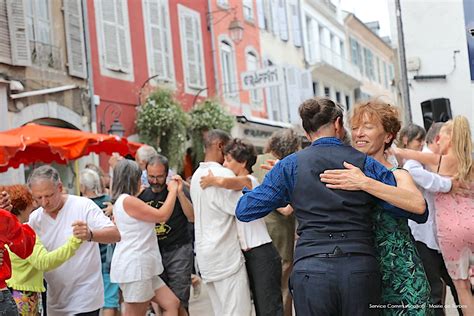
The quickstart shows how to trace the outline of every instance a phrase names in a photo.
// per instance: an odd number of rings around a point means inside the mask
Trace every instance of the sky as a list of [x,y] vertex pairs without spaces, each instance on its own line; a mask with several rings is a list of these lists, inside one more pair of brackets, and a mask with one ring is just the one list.
[[388,0],[340,0],[341,9],[347,11],[354,13],[360,20],[364,22],[379,21],[380,25],[380,37],[391,36],[390,31],[390,24],[388,6]]

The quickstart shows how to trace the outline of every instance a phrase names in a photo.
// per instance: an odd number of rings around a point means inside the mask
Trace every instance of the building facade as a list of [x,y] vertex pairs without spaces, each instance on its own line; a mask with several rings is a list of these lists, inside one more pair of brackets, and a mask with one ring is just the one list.
[[[88,80],[88,72],[84,31],[84,18],[81,0],[58,1],[48,0],[40,1],[28,0],[0,1],[0,115],[1,119],[0,129],[4,130],[18,127],[31,122],[39,124],[90,131],[91,123],[91,111]],[[26,166],[0,174],[0,183],[24,183],[26,177],[33,166]],[[78,170],[78,164],[70,164],[70,166],[57,166],[63,179],[65,187],[72,190],[74,174],[71,170]]]
[[395,72],[393,64],[396,60],[395,50],[384,39],[380,38],[377,32],[377,27],[378,23],[371,23],[375,26],[372,29],[367,25],[361,21],[353,13],[348,13],[344,19],[344,23],[346,32],[346,41],[349,45],[350,62],[358,69],[361,79],[361,86],[355,92],[355,101],[362,99],[367,99],[373,97],[382,97],[392,104],[399,104],[398,95],[394,84]]
[[355,96],[354,91],[361,86],[362,75],[359,69],[352,63],[348,57],[350,55],[344,27],[343,16],[338,3],[334,4],[331,0],[304,0],[301,14],[305,60],[307,64],[307,68],[311,71],[314,92],[316,96],[325,96],[333,99],[348,109],[350,105],[354,102]]
[[[439,2],[435,5],[421,1],[412,1],[400,0],[405,45],[405,49],[410,101],[413,122],[419,125],[424,126],[424,112],[420,103],[433,99],[449,98],[452,115],[464,115],[469,119],[472,131],[474,131],[474,85],[470,73],[470,65],[474,62],[469,59],[467,42],[469,34],[465,17],[473,14],[466,9],[462,0],[457,0],[446,2]],[[393,2],[389,2],[392,19],[392,34],[397,34],[395,14],[395,6]],[[444,104],[437,103],[436,107],[445,108]]]

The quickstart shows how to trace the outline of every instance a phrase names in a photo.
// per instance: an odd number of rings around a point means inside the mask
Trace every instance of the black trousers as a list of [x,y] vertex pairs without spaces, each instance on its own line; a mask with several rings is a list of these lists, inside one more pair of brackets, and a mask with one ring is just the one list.
[[[423,242],[416,241],[416,247],[420,255],[431,289],[431,304],[441,307],[435,309],[435,316],[444,316],[445,314],[443,309],[441,306],[445,304],[444,298],[445,298],[446,285],[449,287],[454,299],[456,305],[460,305],[456,290],[452,280],[447,271],[442,255],[435,250],[428,248]],[[461,308],[458,308],[459,315],[462,315]]]
[[369,255],[354,255],[352,256],[330,258],[310,257],[299,260],[295,263],[290,280],[290,290],[293,296],[296,315],[301,316],[364,316],[379,315],[382,310],[378,304],[380,304],[381,282],[381,276],[377,259]]
[[84,313],[76,314],[74,315],[77,316],[99,316],[100,310],[98,309],[99,310]]
[[0,315],[5,316],[17,316],[19,315],[16,303],[15,302],[10,291],[10,290],[7,289],[5,290],[0,291]]
[[246,267],[251,291],[255,307],[256,316],[283,316],[283,307],[281,287],[281,277],[282,271],[281,258],[278,252],[271,242],[244,252]]

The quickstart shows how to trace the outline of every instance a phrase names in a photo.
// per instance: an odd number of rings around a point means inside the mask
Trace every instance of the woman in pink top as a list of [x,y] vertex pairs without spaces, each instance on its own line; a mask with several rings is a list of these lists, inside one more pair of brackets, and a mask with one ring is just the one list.
[[437,213],[436,219],[439,242],[442,254],[450,275],[455,285],[461,305],[465,305],[463,312],[465,316],[474,315],[474,300],[471,290],[471,283],[469,279],[469,270],[474,267],[474,173],[472,153],[472,139],[468,120],[463,116],[456,116],[453,120],[446,123],[441,129],[439,143],[442,155],[427,153],[415,152],[408,150],[396,150],[397,155],[407,159],[415,159],[425,164],[433,171],[456,180],[463,187],[462,191],[456,194],[438,193],[435,200]]

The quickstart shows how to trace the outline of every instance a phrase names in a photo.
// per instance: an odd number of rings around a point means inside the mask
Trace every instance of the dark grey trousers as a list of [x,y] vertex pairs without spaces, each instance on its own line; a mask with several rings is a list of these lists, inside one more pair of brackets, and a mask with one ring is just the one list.
[[375,257],[367,255],[353,255],[353,256],[329,258],[313,257],[304,258],[295,263],[290,280],[290,287],[293,297],[296,315],[301,316],[362,316],[379,315],[383,309],[380,305],[381,281],[381,276],[378,263]]
[[11,316],[19,316],[17,306],[14,300],[10,291],[8,290],[2,290],[4,291],[0,291],[0,315]]
[[282,273],[281,258],[278,252],[272,242],[265,244],[251,249],[251,250],[244,252],[246,268],[249,279],[250,288],[253,298],[256,314],[256,316],[283,316],[283,307],[281,287],[281,275]]

